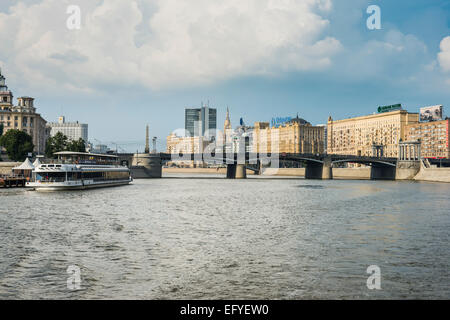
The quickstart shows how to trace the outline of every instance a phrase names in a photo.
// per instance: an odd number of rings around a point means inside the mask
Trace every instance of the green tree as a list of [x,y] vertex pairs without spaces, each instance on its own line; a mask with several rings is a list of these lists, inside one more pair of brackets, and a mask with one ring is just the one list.
[[59,132],[57,132],[53,137],[49,137],[47,141],[45,150],[45,154],[47,158],[53,158],[55,153],[59,152],[64,151],[67,149],[68,143],[68,138],[63,133]]
[[25,132],[20,130],[12,129],[6,132],[5,134],[0,137],[0,146],[5,148],[9,158],[15,161],[24,161],[27,156],[27,154],[33,152],[34,146],[32,142],[32,137]]
[[81,138],[77,139],[79,140],[71,140],[68,144],[66,149],[67,151],[80,152],[86,152],[86,150],[85,141]]

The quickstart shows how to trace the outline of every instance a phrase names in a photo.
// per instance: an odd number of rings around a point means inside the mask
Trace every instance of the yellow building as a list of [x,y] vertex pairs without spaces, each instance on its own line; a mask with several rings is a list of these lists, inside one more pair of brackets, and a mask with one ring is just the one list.
[[313,126],[305,120],[301,119],[297,117],[286,123],[278,127],[270,127],[269,122],[256,122],[254,127],[253,136],[253,152],[262,153],[300,153],[311,154],[324,153],[324,136],[325,128],[322,126]]
[[330,116],[328,121],[327,130],[327,150],[328,154],[335,154],[365,156],[373,156],[373,146],[378,146],[382,147],[384,156],[389,157],[398,157],[399,143],[400,139],[405,140],[406,134],[406,125],[415,124],[419,122],[419,113],[409,113],[405,110],[396,110],[394,111],[334,121]]
[[[203,153],[205,149],[211,142],[198,136],[192,137],[186,136],[188,137],[179,136],[172,132],[167,138],[167,153],[172,154],[173,159],[181,154],[199,154]],[[195,164],[196,165],[203,165],[203,161],[196,162],[189,160],[183,160],[181,155],[181,159],[173,162],[179,165],[191,166]]]
[[450,120],[444,120],[440,121],[437,121],[412,124],[406,126],[406,135],[405,137],[406,141],[421,141],[421,156],[429,158],[450,158],[449,139],[450,141],[449,124]]
[[8,88],[5,83],[5,78],[1,73],[1,68],[0,70],[0,122],[4,127],[4,132],[13,129],[21,130],[27,133],[32,137],[34,146],[34,151],[40,154],[45,153],[45,145],[49,132],[46,126],[46,121],[36,111],[34,104],[34,99],[30,97],[22,97],[18,98],[18,106],[13,106],[13,94]]

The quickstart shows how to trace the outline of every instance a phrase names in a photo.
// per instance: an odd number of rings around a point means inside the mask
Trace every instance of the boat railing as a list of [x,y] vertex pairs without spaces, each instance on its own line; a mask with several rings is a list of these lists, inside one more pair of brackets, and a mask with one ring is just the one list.
[[39,181],[47,183],[48,182],[63,182],[67,181],[66,179],[62,177],[61,178],[57,177],[59,178],[43,178],[39,179]]

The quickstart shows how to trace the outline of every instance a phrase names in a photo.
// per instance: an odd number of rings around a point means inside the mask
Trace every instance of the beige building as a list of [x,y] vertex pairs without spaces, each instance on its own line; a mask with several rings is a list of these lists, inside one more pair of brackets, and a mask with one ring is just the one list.
[[32,137],[34,146],[34,151],[40,154],[45,153],[45,145],[49,132],[46,128],[46,121],[42,118],[40,114],[36,113],[36,109],[34,106],[34,99],[30,97],[22,97],[18,98],[18,106],[13,106],[13,94],[8,88],[5,83],[5,78],[2,74],[0,69],[0,123],[2,123],[4,127],[4,132],[5,132],[11,129],[16,129],[21,130],[27,133]]
[[399,145],[400,139],[404,141],[406,137],[406,127],[411,124],[417,124],[419,121],[419,113],[410,113],[405,110],[394,111],[334,121],[330,116],[328,121],[327,134],[327,150],[328,154],[335,154],[365,156],[373,156],[373,146],[381,146],[383,150],[383,155],[387,157],[398,157]]
[[[167,153],[172,154],[172,158],[177,157],[181,154],[201,154],[205,149],[211,142],[198,136],[193,137],[187,136],[188,137],[179,136],[172,132],[167,138]],[[195,162],[190,160],[184,159],[181,155],[180,160],[171,161],[176,164],[184,166],[203,165],[203,161]]]
[[449,124],[450,120],[444,120],[440,121],[426,122],[407,125],[405,139],[407,141],[421,141],[421,157],[434,158],[450,158],[449,140],[450,136],[449,131]]
[[323,126],[313,126],[305,120],[296,117],[289,122],[278,127],[270,127],[269,122],[256,122],[254,127],[253,136],[253,152],[262,153],[300,153],[311,154],[324,153],[324,139],[325,131]]

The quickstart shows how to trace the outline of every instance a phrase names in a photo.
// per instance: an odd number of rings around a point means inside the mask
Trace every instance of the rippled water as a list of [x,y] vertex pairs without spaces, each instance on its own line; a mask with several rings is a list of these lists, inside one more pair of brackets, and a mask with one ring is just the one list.
[[[450,212],[450,184],[360,181],[312,181],[300,179],[278,179],[256,178],[235,181],[211,176],[188,177],[173,174],[170,179],[152,180],[137,180],[130,186],[73,192],[43,193],[20,190],[0,190],[0,299],[45,299],[130,298],[147,299],[221,299],[394,298],[450,298],[450,252],[449,248]],[[81,267],[81,290],[72,291],[67,288],[67,269],[70,264]],[[382,276],[380,291],[367,290],[368,265],[379,265]]]

